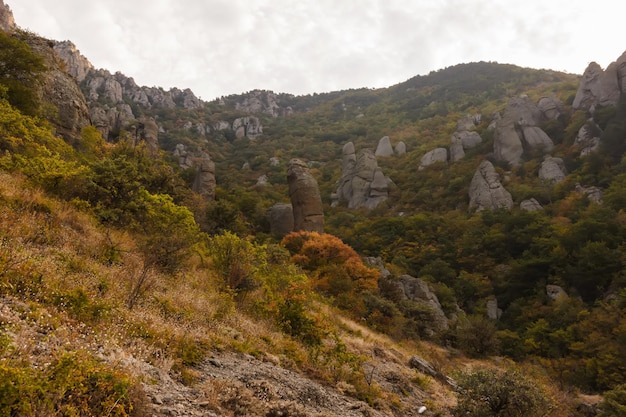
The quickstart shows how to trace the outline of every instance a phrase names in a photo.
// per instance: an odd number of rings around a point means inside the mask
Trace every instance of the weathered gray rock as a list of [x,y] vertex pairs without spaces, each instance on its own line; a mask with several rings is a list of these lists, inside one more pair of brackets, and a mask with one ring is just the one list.
[[561,287],[557,285],[548,284],[550,285],[546,285],[546,293],[549,298],[554,301],[556,301],[560,299],[564,299],[569,297],[565,290]]
[[377,268],[380,272],[382,278],[387,278],[391,276],[391,272],[386,267],[381,257],[364,257],[363,259],[366,264],[373,267]]
[[592,202],[598,204],[602,204],[603,192],[600,188],[595,186],[585,187],[579,184],[576,184],[575,189],[578,193],[582,195]]
[[542,205],[534,198],[530,198],[532,199],[523,200],[520,204],[520,209],[526,211],[538,211],[543,209]]
[[204,151],[195,164],[198,168],[198,172],[192,186],[193,190],[207,199],[212,202],[215,198],[215,189],[216,185],[215,174],[215,163],[210,159],[210,155]]
[[577,93],[572,104],[573,108],[593,111],[597,105],[607,106],[608,105],[616,105],[619,99],[621,90],[618,81],[618,72],[617,63],[610,64],[604,72],[597,62],[591,62],[583,74]]
[[187,151],[184,144],[177,144],[173,152],[173,156],[177,158],[179,167],[182,169],[191,169],[194,165],[194,160],[192,154]]
[[406,144],[402,141],[401,141],[397,143],[395,147],[395,154],[399,156],[403,156],[405,155],[407,151]]
[[263,134],[263,127],[260,121],[260,119],[254,116],[248,116],[244,117],[235,119],[232,126],[232,130],[234,131],[237,138],[241,138],[246,137],[252,140],[256,139]]
[[501,317],[503,313],[502,309],[498,308],[498,304],[497,299],[492,299],[487,301],[486,305],[487,313],[487,317],[493,320],[499,320]]
[[349,208],[364,208],[373,209],[388,198],[389,188],[389,179],[385,177],[378,165],[376,157],[372,151],[368,149],[359,150],[358,158],[355,154],[354,143],[350,142],[343,146],[342,157],[342,178],[339,180],[335,198],[338,204],[346,201]]
[[213,130],[217,131],[230,129],[231,128],[231,124],[229,122],[221,120],[221,121],[216,122],[213,126]]
[[622,94],[626,94],[626,51],[616,60],[616,65],[618,84],[620,86],[620,90]]
[[173,101],[178,105],[186,109],[199,109],[203,107],[203,102],[195,96],[195,94],[188,88],[184,90],[181,90],[177,88],[172,88],[169,92],[171,96]]
[[379,141],[375,152],[375,156],[377,157],[381,156],[385,157],[393,155],[394,153],[389,136],[383,136]]
[[543,161],[538,174],[540,179],[555,184],[563,181],[566,177],[566,171],[564,163],[561,158],[555,158],[550,156],[546,156]]
[[519,127],[533,126],[537,126],[541,119],[542,114],[539,108],[526,96],[511,98],[501,119],[497,121],[494,144],[494,155],[497,160],[507,162],[513,165],[518,165],[524,152],[523,142],[518,131]]
[[447,162],[448,158],[448,152],[446,148],[437,148],[428,152],[421,158],[420,163],[418,170],[422,170],[426,167],[438,162]]
[[62,42],[56,42],[53,47],[56,54],[66,63],[69,74],[76,78],[79,83],[84,80],[89,72],[95,68],[93,66],[86,57],[85,58],[71,41],[64,41]]
[[540,127],[536,126],[521,126],[522,138],[526,149],[530,151],[539,151],[545,153],[551,152],[554,147],[553,141],[549,137]]
[[482,138],[477,132],[473,131],[458,131],[453,134],[453,141],[459,141],[462,145],[464,150],[472,149],[482,143]]
[[581,148],[581,156],[585,156],[596,151],[598,149],[600,141],[600,136],[602,132],[600,128],[593,120],[591,117],[579,130],[577,136],[575,140],[575,144]]
[[471,129],[480,124],[482,118],[481,114],[476,114],[472,115],[468,114],[458,121],[457,122],[457,132],[469,131]]
[[273,167],[276,167],[280,165],[280,159],[277,157],[271,157],[269,160],[269,165]]
[[449,150],[450,156],[450,161],[452,162],[456,162],[460,160],[465,157],[465,152],[462,144],[460,140],[456,139],[456,141],[454,136],[453,135],[452,142],[452,143]]
[[537,105],[542,114],[544,118],[548,120],[552,120],[556,119],[564,113],[564,109],[563,104],[558,98],[554,96],[548,97],[543,97],[538,101]]
[[491,210],[503,208],[510,209],[514,206],[511,194],[504,188],[500,182],[499,175],[496,171],[491,162],[484,160],[479,166],[472,179],[469,189],[469,208],[479,211],[484,209]]
[[432,311],[429,317],[429,323],[424,323],[435,332],[443,331],[448,329],[448,321],[437,297],[433,291],[426,282],[418,278],[413,277],[409,275],[403,275],[398,278],[398,283],[401,294],[404,298],[412,301],[427,307]]
[[269,185],[269,178],[265,173],[257,178],[257,182],[256,185],[259,186],[265,186]]
[[157,124],[154,118],[150,117],[141,117],[138,121],[136,131],[136,142],[144,142],[149,152],[153,155],[157,153],[159,149],[158,138],[158,133],[159,129]]
[[293,209],[294,225],[294,231],[302,230],[323,233],[324,229],[324,216],[322,202],[317,182],[310,172],[306,163],[298,159],[291,159],[288,166],[287,177],[290,197]]
[[73,77],[67,73],[63,63],[54,51],[52,42],[36,36],[29,36],[26,40],[33,51],[42,57],[47,70],[42,73],[41,82],[35,87],[41,102],[51,103],[58,111],[47,111],[52,115],[49,120],[56,129],[57,133],[67,140],[72,141],[80,137],[80,133],[83,128],[90,125],[89,110],[85,97]]
[[276,237],[280,238],[294,231],[294,222],[293,209],[291,204],[277,203],[268,210],[268,215],[271,234]]
[[3,0],[0,0],[0,30],[10,34],[15,30],[16,26],[13,14],[9,6],[4,4]]
[[270,91],[255,90],[248,93],[246,97],[244,97],[242,101],[235,103],[235,109],[251,114],[252,113],[262,113],[271,115],[272,117],[287,116],[293,113],[292,107],[287,106],[285,107],[281,107],[280,102],[280,98],[274,92]]

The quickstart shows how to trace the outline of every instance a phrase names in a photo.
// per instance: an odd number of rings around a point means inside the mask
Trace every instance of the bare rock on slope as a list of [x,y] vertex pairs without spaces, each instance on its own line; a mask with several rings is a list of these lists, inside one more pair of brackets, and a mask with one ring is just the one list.
[[9,6],[4,4],[3,0],[0,0],[0,30],[5,32],[10,33],[16,28],[16,26],[13,14]]
[[477,212],[485,209],[492,210],[503,208],[510,209],[514,206],[511,194],[504,188],[500,181],[499,175],[496,171],[492,163],[488,161],[483,161],[479,166],[474,175],[469,188],[469,196],[470,200],[469,205],[470,209],[476,208]]
[[294,231],[302,230],[323,233],[324,229],[324,215],[322,202],[317,182],[310,172],[306,163],[299,159],[292,159],[289,163],[287,174],[290,198],[292,203],[294,222]]

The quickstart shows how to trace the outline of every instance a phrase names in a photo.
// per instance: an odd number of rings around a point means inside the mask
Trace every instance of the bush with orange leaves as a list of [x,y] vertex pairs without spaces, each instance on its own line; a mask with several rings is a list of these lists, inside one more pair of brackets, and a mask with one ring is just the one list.
[[366,292],[377,292],[379,272],[377,270],[364,265],[359,255],[349,246],[333,235],[314,232],[299,231],[291,233],[284,237],[282,242],[292,255],[292,261],[304,269],[312,281],[314,288],[320,293],[333,298],[337,306],[359,315],[363,313],[365,309],[361,295]]

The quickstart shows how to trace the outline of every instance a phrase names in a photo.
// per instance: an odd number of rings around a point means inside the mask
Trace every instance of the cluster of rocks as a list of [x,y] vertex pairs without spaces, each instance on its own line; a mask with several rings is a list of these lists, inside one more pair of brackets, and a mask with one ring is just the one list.
[[592,114],[598,106],[617,105],[621,94],[626,94],[626,51],[615,61],[604,70],[595,62],[591,62],[584,72],[576,95],[572,104],[574,109],[589,110]]
[[383,136],[379,141],[376,150],[373,154],[377,157],[386,157],[394,155],[402,156],[406,154],[406,144],[402,141],[398,142],[394,148],[391,143],[389,136]]
[[474,148],[483,142],[480,135],[472,129],[481,122],[481,114],[475,115],[467,115],[457,122],[457,128],[451,137],[451,144],[449,148],[441,147],[436,148],[428,152],[421,158],[418,170],[422,170],[431,165],[439,163],[455,162],[465,157],[465,151]]
[[556,97],[544,97],[535,104],[526,94],[518,97],[511,98],[502,116],[496,118],[495,128],[494,155],[496,160],[506,162],[511,165],[515,166],[520,164],[523,155],[537,153],[549,154],[555,148],[552,140],[538,125],[546,120],[558,118],[562,113],[562,104]]
[[270,91],[255,90],[248,93],[242,100],[235,103],[235,109],[251,114],[267,114],[273,117],[286,116],[293,114],[293,110],[290,106],[282,107],[280,105],[280,99],[274,92]]
[[349,208],[353,209],[362,208],[373,209],[388,198],[391,180],[384,175],[377,161],[376,154],[383,154],[388,155],[391,148],[388,137],[383,137],[380,142],[376,153],[369,149],[361,149],[357,155],[353,142],[348,142],[342,149],[342,176],[338,183],[337,191],[331,195],[332,205],[336,206],[342,202],[346,203]]
[[492,163],[486,160],[481,162],[471,181],[469,189],[469,196],[470,200],[469,205],[470,210],[475,209],[478,211],[486,209],[490,210],[501,209],[511,209],[513,206],[513,200],[511,195],[500,182],[500,177]]
[[188,151],[185,145],[181,144],[177,144],[173,153],[173,157],[177,158],[178,164],[181,169],[187,169],[196,168],[197,172],[192,185],[192,190],[196,192],[211,202],[215,199],[216,180],[215,175],[215,165],[208,152],[201,152],[197,154]]

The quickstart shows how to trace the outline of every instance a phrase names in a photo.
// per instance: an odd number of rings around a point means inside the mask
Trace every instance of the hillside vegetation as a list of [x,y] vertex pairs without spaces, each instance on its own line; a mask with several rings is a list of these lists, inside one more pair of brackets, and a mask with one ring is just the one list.
[[[41,77],[47,70],[44,60],[28,46],[37,36],[19,31],[13,36],[1,34],[2,62],[16,62],[0,79],[0,416],[46,415],[405,416],[419,415],[584,415],[577,394],[606,394],[603,415],[618,415],[626,388],[626,279],[624,275],[626,103],[596,109],[593,115],[571,107],[578,85],[577,76],[485,62],[453,66],[385,89],[344,91],[301,97],[276,95],[286,115],[257,114],[264,126],[263,135],[254,140],[217,130],[205,136],[186,124],[217,122],[247,115],[236,105],[255,92],[202,104],[201,108],[144,108],[126,97],[136,116],[154,117],[162,130],[156,152],[138,138],[136,123],[103,137],[95,126],[87,126],[75,137],[59,138],[55,105],[40,94]],[[504,109],[510,97],[522,94],[534,99],[555,95],[565,104],[562,116],[541,126],[554,142],[553,155],[562,158],[569,174],[555,186],[537,178],[542,155],[527,155],[516,167],[494,160],[491,115]],[[341,172],[341,147],[351,140],[357,148],[374,147],[382,135],[407,144],[408,154],[377,158],[379,165],[394,184],[388,200],[371,211],[330,205]],[[294,157],[308,160],[324,200],[327,233],[295,232],[280,239],[271,234],[266,212],[276,202],[289,202],[285,162]],[[479,161],[492,160],[516,203],[533,196],[544,210],[469,210],[468,188]],[[447,146],[460,118],[475,113],[484,115],[475,128],[484,141],[454,164],[439,163],[418,171],[421,155],[437,146]],[[195,168],[182,169],[170,153],[181,143],[192,152],[207,150],[216,164],[217,188],[214,202],[191,191]],[[424,280],[434,291],[445,315],[445,330],[433,331],[434,311],[402,296],[397,282],[405,274]],[[591,116],[603,132],[599,151],[582,158],[574,137]],[[577,184],[602,188],[602,204],[596,204],[578,191]],[[364,262],[362,256],[379,257],[388,275]],[[546,292],[546,285],[559,286],[566,294],[553,300]],[[501,317],[488,318],[487,305],[496,300]],[[259,175],[268,175],[269,185],[257,185]]]

